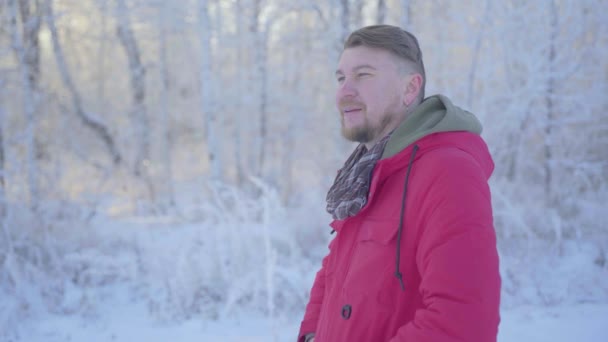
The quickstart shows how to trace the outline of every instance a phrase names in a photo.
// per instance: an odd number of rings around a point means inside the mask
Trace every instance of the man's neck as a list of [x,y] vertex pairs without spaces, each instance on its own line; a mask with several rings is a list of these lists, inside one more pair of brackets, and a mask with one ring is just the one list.
[[368,151],[372,149],[374,145],[378,142],[388,134],[390,134],[390,131],[389,133],[385,134],[382,135],[372,141],[365,143],[364,144],[366,148]]
[[390,134],[401,125],[404,120],[406,119],[410,112],[409,109],[405,114],[400,116],[391,124],[386,127],[381,134],[380,134],[372,141],[363,144],[366,146],[367,150],[370,150],[375,144],[381,140],[386,136]]

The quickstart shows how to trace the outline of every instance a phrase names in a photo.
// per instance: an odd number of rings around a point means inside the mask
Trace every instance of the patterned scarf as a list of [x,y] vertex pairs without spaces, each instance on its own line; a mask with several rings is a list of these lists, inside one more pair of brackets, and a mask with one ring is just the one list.
[[341,220],[355,215],[364,207],[367,202],[370,187],[372,172],[377,162],[381,157],[390,136],[390,134],[379,141],[368,151],[364,144],[360,144],[353,152],[339,171],[327,195],[327,210],[335,220]]

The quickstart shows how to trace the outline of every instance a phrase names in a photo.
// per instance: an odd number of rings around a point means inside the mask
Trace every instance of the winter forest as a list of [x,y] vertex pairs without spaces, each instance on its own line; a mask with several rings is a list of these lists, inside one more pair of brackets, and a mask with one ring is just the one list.
[[[490,181],[502,277],[502,308],[506,314],[522,307],[551,308],[593,303],[608,307],[608,228],[605,217],[608,200],[608,2],[604,0],[398,0],[0,0],[0,341],[71,341],[146,340],[151,327],[196,324],[190,336],[156,339],[183,341],[229,341],[227,329],[246,338],[248,330],[260,329],[243,315],[264,323],[263,341],[294,341],[312,281],[331,238],[324,197],[337,171],[355,146],[341,138],[338,112],[334,107],[335,69],[345,38],[354,28],[379,23],[399,25],[417,35],[423,52],[427,78],[426,95],[441,93],[477,116],[497,167]],[[144,322],[128,323],[132,340],[112,325],[97,327],[95,322],[105,322],[122,310],[149,318]],[[502,334],[500,341],[524,341],[511,335]],[[213,336],[204,328],[219,321]],[[512,329],[504,319],[500,329]]]

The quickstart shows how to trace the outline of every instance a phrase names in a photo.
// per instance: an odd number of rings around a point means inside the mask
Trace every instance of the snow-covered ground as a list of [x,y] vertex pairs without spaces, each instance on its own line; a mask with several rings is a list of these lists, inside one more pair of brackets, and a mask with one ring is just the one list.
[[[239,202],[232,211],[220,203],[203,203],[177,217],[159,217],[123,219],[97,218],[83,228],[73,222],[57,223],[44,235],[22,228],[17,217],[8,236],[11,247],[0,261],[0,342],[69,342],[260,341],[295,341],[309,290],[330,236],[322,215],[317,218],[307,206],[293,210],[281,206],[277,196],[268,195],[261,200],[248,200],[237,194],[227,202]],[[601,235],[564,240],[499,235],[500,243],[503,309],[498,341],[503,342],[608,342],[608,263],[606,259],[606,237]]]
[[[25,322],[20,328],[18,341],[39,342],[79,341],[94,342],[110,341],[123,342],[141,341],[152,342],[178,341],[189,342],[213,341],[240,342],[295,341],[300,317],[279,318],[273,321],[262,317],[243,317],[239,319],[234,318],[214,321],[192,318],[184,322],[170,324],[157,322],[149,316],[144,307],[137,305],[107,303],[105,310],[100,317],[90,318],[67,316],[53,316],[49,315]],[[523,306],[503,311],[498,341],[503,342],[608,342],[608,304],[588,303],[584,304],[548,307]]]

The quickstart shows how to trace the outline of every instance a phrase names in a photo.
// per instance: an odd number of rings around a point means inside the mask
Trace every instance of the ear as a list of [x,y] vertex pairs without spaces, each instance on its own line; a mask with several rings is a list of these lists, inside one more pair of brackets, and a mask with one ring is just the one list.
[[409,82],[406,84],[404,96],[404,104],[409,107],[415,100],[419,94],[421,90],[422,84],[422,77],[419,73],[414,73],[408,76]]

